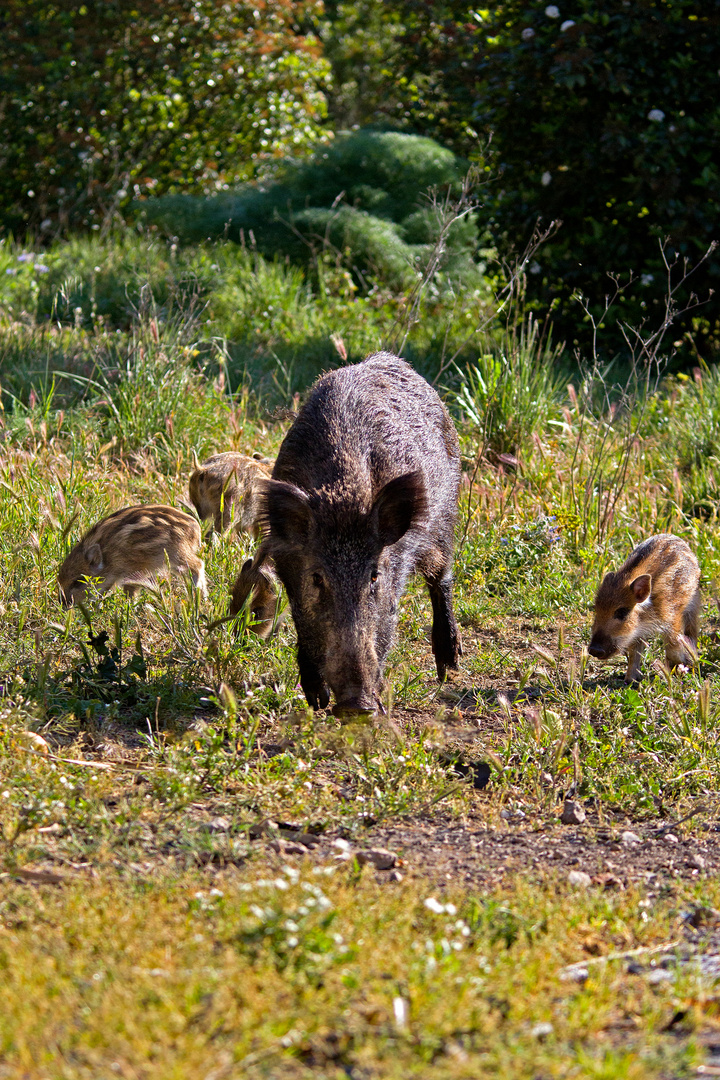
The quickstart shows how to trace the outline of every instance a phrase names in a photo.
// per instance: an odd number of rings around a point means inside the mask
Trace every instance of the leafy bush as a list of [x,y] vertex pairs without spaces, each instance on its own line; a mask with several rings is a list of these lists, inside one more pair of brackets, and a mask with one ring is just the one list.
[[455,397],[457,407],[472,429],[480,456],[489,452],[494,456],[522,454],[534,432],[544,429],[557,411],[566,380],[566,373],[561,361],[562,347],[554,347],[549,340],[543,340],[537,322],[530,317],[518,327],[507,329],[499,343],[489,337],[480,356],[463,371]]
[[[331,260],[319,260],[314,274],[287,261],[270,260],[231,241],[181,246],[157,234],[121,229],[106,237],[92,233],[51,244],[43,252],[0,240],[0,380],[6,409],[44,400],[54,385],[54,407],[68,408],[79,396],[78,386],[58,372],[93,378],[96,365],[122,366],[115,355],[130,349],[138,324],[154,317],[161,337],[170,332],[178,317],[193,317],[192,345],[199,350],[193,366],[208,364],[213,377],[221,370],[234,391],[247,384],[267,407],[286,406],[323,371],[338,364],[345,353],[351,362],[395,342],[408,321],[405,294],[383,289],[361,295],[348,271]],[[402,354],[432,380],[445,355],[461,355],[475,326],[489,318],[489,291],[482,277],[477,288],[452,292],[433,282],[422,294]]]
[[[453,153],[429,139],[393,132],[364,131],[343,136],[317,151],[312,161],[304,164],[287,163],[278,181],[265,187],[245,186],[236,192],[201,198],[181,195],[149,199],[138,205],[145,219],[186,242],[225,236],[252,244],[266,256],[285,255],[296,262],[316,266],[322,261],[341,264],[349,269],[360,287],[377,283],[400,290],[410,287],[440,232],[439,212],[427,199],[429,188],[452,190],[460,186],[466,167]],[[482,280],[476,263],[478,234],[476,218],[470,215],[454,224],[449,235],[443,273],[465,287],[477,287]]]
[[111,345],[98,359],[93,389],[102,393],[96,403],[104,433],[122,453],[129,454],[151,450],[161,462],[179,459],[193,447],[202,455],[212,446],[227,440],[228,401],[198,368],[195,359],[200,353],[193,347],[192,324],[178,318],[162,327],[153,318],[137,322],[130,342],[115,353]]
[[672,486],[668,493],[678,510],[689,516],[716,520],[720,503],[720,368],[714,367],[695,370],[693,379],[681,373],[663,384],[663,392],[649,403],[647,429],[661,439],[673,468]]
[[26,249],[9,241],[0,241],[0,316],[12,319],[58,320],[86,326],[104,324],[118,328],[128,328],[137,311],[150,295],[156,308],[165,306],[182,297],[184,301],[205,295],[214,276],[210,260],[203,260],[195,251],[176,253],[163,241],[148,240],[128,230],[118,230],[110,237],[89,234],[54,245],[41,252]]
[[[497,177],[492,206],[495,241],[523,249],[537,219],[563,221],[562,228],[541,248],[528,280],[531,295],[546,308],[555,307],[556,335],[572,341],[582,337],[582,313],[570,299],[578,289],[586,295],[596,316],[603,308],[605,295],[612,290],[608,270],[625,281],[632,272],[639,286],[614,309],[603,332],[612,350],[623,342],[612,323],[637,324],[662,313],[667,275],[658,240],[669,236],[672,250],[695,263],[718,233],[720,185],[717,151],[720,128],[716,75],[720,64],[720,9],[717,4],[700,7],[692,0],[615,0],[602,4],[579,0],[570,8],[514,1],[484,12],[452,0],[441,5],[409,2],[402,6],[407,26],[404,72],[429,71],[432,91],[410,106],[418,123],[462,152],[477,152],[477,135],[492,133]],[[717,347],[720,330],[720,264],[716,258],[700,269],[687,284],[704,298],[714,285],[713,301],[675,324],[686,330],[711,334],[707,348]]]
[[313,0],[290,4],[280,0],[267,0],[261,6],[242,0],[231,5],[218,0],[138,0],[130,6],[116,0],[49,3],[45,0],[6,0],[0,12],[4,56],[0,76],[0,109],[4,119],[0,136],[0,223],[17,230],[27,225],[44,230],[79,224],[97,226],[141,191],[207,190],[251,176],[259,159],[300,151],[316,139],[326,109],[322,90],[328,71],[315,36],[303,32],[303,22],[320,6]]

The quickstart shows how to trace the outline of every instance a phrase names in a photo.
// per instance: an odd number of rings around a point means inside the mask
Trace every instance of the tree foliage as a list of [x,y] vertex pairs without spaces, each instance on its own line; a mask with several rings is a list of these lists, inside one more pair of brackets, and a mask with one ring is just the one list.
[[[404,71],[429,71],[429,83],[415,86],[415,122],[469,156],[491,135],[497,177],[492,209],[496,237],[522,250],[537,221],[563,220],[562,228],[539,252],[528,282],[531,294],[555,311],[563,331],[572,341],[583,312],[569,300],[577,289],[586,295],[597,318],[613,285],[608,270],[625,281],[632,272],[638,286],[624,294],[615,309],[625,321],[660,318],[667,275],[659,244],[666,236],[681,259],[696,263],[713,239],[720,239],[720,98],[716,90],[720,63],[720,2],[713,0],[701,6],[694,0],[574,0],[571,6],[509,0],[491,11],[481,11],[465,2],[429,3],[411,0],[402,6],[406,29]],[[720,291],[711,302],[679,322],[685,329],[698,328],[718,333]],[[711,258],[687,283],[703,297],[720,285],[719,260]]]
[[401,127],[407,118],[404,87],[397,78],[396,63],[401,51],[401,42],[405,28],[401,20],[401,5],[387,3],[383,0],[325,0],[323,17],[317,21],[317,32],[322,42],[325,56],[332,68],[332,77],[327,91],[329,119],[333,126],[340,130],[380,123]]
[[0,67],[0,206],[6,227],[96,224],[139,192],[218,188],[252,175],[263,159],[302,151],[318,137],[325,114],[324,88],[329,68],[308,22],[322,11],[318,0],[132,0],[54,0],[5,0],[0,9],[3,61]]

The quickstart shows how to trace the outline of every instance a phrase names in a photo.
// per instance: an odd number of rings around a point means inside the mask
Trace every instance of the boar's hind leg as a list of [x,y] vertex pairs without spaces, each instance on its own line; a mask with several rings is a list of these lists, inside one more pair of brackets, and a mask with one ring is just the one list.
[[301,686],[308,702],[312,709],[326,708],[329,703],[330,697],[329,690],[317,667],[299,647],[297,656]]
[[452,579],[449,575],[441,578],[426,577],[433,609],[433,619],[431,635],[432,649],[435,658],[438,676],[441,681],[445,678],[446,668],[457,669],[459,656],[462,652],[460,637],[452,606]]

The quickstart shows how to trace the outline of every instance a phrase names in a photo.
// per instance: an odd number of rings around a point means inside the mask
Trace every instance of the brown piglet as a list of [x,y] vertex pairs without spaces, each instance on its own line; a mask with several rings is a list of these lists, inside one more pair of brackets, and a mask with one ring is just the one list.
[[234,617],[241,611],[250,595],[249,609],[255,620],[255,625],[251,627],[261,638],[267,639],[279,622],[278,615],[278,599],[280,591],[280,583],[269,560],[256,567],[252,558],[248,559],[243,566],[233,586],[229,614]]
[[258,521],[259,507],[258,487],[260,481],[271,474],[272,462],[258,454],[249,457],[232,451],[212,456],[195,470],[190,477],[189,490],[190,497],[201,520],[212,518],[216,532],[226,532],[234,522],[234,530],[252,533],[257,538],[260,532]]
[[605,660],[622,651],[627,655],[628,664],[625,681],[629,683],[639,681],[641,674],[641,659],[647,640],[659,633],[665,642],[667,664],[671,668],[682,664],[692,665],[696,656],[701,598],[699,587],[700,570],[697,559],[686,542],[670,534],[658,534],[642,542],[617,572],[609,572],[604,578],[595,597],[593,627],[588,651],[592,657]]
[[152,505],[126,507],[101,520],[84,536],[68,555],[57,573],[62,604],[68,606],[83,599],[89,579],[98,579],[98,589],[103,592],[122,584],[129,595],[134,595],[138,587],[153,584],[155,579],[171,572],[178,574],[189,571],[195,584],[203,595],[207,594],[204,565],[197,553],[201,540],[200,526],[194,518],[170,506]]

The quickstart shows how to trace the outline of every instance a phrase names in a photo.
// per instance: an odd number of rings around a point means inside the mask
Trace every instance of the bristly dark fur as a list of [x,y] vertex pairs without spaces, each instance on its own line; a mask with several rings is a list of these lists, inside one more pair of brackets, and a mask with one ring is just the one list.
[[265,539],[255,565],[270,556],[288,593],[297,632],[301,684],[312,707],[326,706],[332,687],[340,710],[375,710],[386,658],[395,633],[399,600],[409,574],[418,569],[426,578],[433,605],[432,644],[440,679],[459,660],[460,640],[452,609],[451,574],[460,474],[459,446],[454,426],[436,391],[404,361],[388,353],[378,353],[355,365],[334,371],[318,380],[283,442],[270,481],[262,485],[260,514]]

